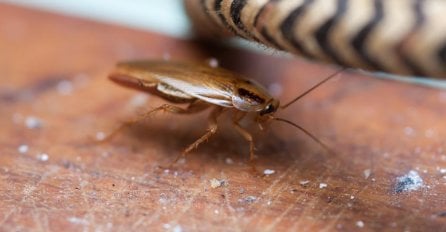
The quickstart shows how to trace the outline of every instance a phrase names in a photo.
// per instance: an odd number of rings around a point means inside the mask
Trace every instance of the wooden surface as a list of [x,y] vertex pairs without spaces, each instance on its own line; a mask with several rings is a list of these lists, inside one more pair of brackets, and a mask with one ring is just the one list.
[[[161,114],[124,131],[107,144],[95,144],[93,138],[100,132],[108,133],[122,121],[134,118],[140,112],[162,104],[158,98],[120,87],[107,80],[106,76],[116,61],[140,58],[161,58],[168,56],[172,59],[201,61],[211,57],[218,58],[221,65],[242,73],[276,90],[283,103],[307,89],[323,77],[333,73],[335,69],[295,60],[266,56],[229,48],[202,46],[197,42],[179,40],[148,32],[143,32],[4,5],[0,6],[0,231],[7,231],[113,231],[146,230],[167,231],[218,230],[247,231],[260,230],[307,231],[446,231],[446,152],[444,141],[446,134],[446,92],[434,89],[388,81],[346,72],[278,114],[304,126],[336,151],[336,155],[330,155],[307,137],[289,126],[273,122],[266,132],[261,132],[248,121],[244,124],[254,132],[257,149],[257,169],[261,172],[266,169],[274,170],[274,174],[259,176],[252,172],[246,162],[248,158],[248,144],[230,127],[227,116],[221,117],[219,133],[171,169],[163,169],[189,144],[205,131],[206,113],[190,116],[176,116]],[[398,179],[412,170],[424,181],[413,191],[408,190],[411,180]],[[225,182],[220,186],[211,183],[213,179]]]

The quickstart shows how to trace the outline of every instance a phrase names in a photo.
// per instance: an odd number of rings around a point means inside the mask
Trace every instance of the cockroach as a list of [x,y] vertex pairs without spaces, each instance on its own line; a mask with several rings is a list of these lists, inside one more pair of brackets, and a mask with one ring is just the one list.
[[[203,64],[197,64],[168,61],[131,61],[117,64],[116,69],[108,76],[111,80],[123,86],[140,90],[157,96],[171,103],[188,103],[186,109],[172,104],[165,104],[153,109],[142,115],[143,118],[159,111],[163,111],[178,114],[190,114],[199,112],[212,107],[209,117],[209,125],[206,133],[191,144],[181,153],[183,157],[217,132],[217,119],[225,110],[232,110],[233,114],[232,121],[233,126],[250,145],[250,161],[254,160],[254,141],[252,135],[245,129],[240,126],[239,122],[249,113],[255,113],[257,123],[261,128],[261,123],[271,120],[281,121],[295,127],[303,132],[327,150],[331,151],[328,147],[312,134],[302,127],[286,119],[273,116],[279,108],[284,109],[301,98],[342,71],[342,69],[329,76],[286,104],[281,107],[279,101],[272,97],[265,88],[256,82],[228,70],[218,67],[213,67]],[[107,139],[113,136],[116,132],[124,127],[139,120],[135,120],[123,125],[109,135]],[[175,161],[179,159],[179,155]]]

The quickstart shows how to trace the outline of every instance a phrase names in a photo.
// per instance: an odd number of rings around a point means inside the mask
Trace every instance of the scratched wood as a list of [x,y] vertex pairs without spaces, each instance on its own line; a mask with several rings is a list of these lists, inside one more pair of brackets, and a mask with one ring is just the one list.
[[[246,162],[248,158],[248,145],[226,122],[229,116],[222,116],[218,134],[171,169],[164,168],[189,144],[205,131],[206,113],[192,116],[176,116],[159,114],[123,132],[109,143],[95,144],[93,137],[112,131],[123,120],[134,118],[139,112],[164,103],[160,99],[117,86],[105,78],[116,61],[140,58],[166,58],[199,61],[216,56],[221,65],[253,78],[269,87],[285,102],[336,70],[302,61],[280,58],[216,46],[202,46],[197,42],[178,40],[154,33],[144,32],[4,5],[0,5],[0,217],[0,231],[130,231],[193,231],[225,231],[281,230],[286,231],[446,231],[446,152],[444,141],[446,134],[446,92],[429,88],[383,80],[352,72],[345,72],[279,114],[307,128],[336,151],[336,155],[330,155],[304,135],[285,125],[271,124],[266,132],[259,132],[255,125],[244,123],[255,135],[257,147],[257,169],[261,172],[266,169],[274,170],[273,174],[262,176],[252,172]],[[417,174],[424,182],[416,184],[416,178],[401,179],[408,173]]]

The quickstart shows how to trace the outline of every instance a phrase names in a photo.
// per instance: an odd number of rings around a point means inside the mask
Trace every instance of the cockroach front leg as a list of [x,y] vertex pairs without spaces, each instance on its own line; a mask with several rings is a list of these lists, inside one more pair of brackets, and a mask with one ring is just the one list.
[[254,151],[255,150],[253,138],[251,134],[246,130],[240,126],[239,122],[244,116],[245,118],[246,114],[245,112],[235,112],[233,116],[233,125],[236,130],[244,137],[244,139],[248,141],[250,145],[250,162],[253,162],[254,158],[255,158]]
[[208,139],[214,134],[216,133],[218,127],[217,124],[217,120],[218,116],[222,114],[223,108],[218,106],[212,110],[212,111],[209,116],[209,125],[207,131],[203,136],[198,139],[193,143],[186,148],[182,153],[182,154],[177,157],[174,162],[178,161],[180,157],[185,157],[188,153],[194,149],[195,149],[202,143]]
[[133,120],[122,123],[119,127],[114,130],[108,135],[103,139],[99,142],[103,142],[111,140],[116,134],[124,129],[132,126],[142,120],[159,111],[163,111],[176,114],[188,114],[197,113],[204,110],[209,107],[209,106],[210,105],[200,101],[195,101],[191,103],[190,103],[188,107],[185,109],[182,108],[174,105],[167,104],[163,104],[163,105],[153,109],[141,115],[137,118]]

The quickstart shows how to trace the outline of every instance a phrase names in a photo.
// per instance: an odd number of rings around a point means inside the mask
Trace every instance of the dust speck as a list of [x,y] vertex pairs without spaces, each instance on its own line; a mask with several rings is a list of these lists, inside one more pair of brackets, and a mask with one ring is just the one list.
[[21,145],[17,148],[17,149],[19,153],[23,154],[27,153],[29,149],[28,145],[24,144],[23,144]]
[[213,189],[223,186],[225,184],[225,180],[219,180],[215,178],[211,179],[210,182],[211,188],[215,188]]
[[139,107],[144,106],[147,102],[149,98],[149,95],[145,94],[137,94],[133,96],[130,101],[130,105],[133,107]]
[[239,198],[239,202],[246,203],[254,203],[257,199],[257,197],[253,196],[247,196],[247,197],[240,199]]
[[356,224],[357,227],[362,228],[364,227],[364,222],[362,221],[357,221]]
[[364,178],[367,179],[370,177],[371,173],[371,169],[365,169],[363,172]]
[[310,181],[308,180],[303,180],[298,183],[303,186],[304,186],[310,183]]
[[209,66],[213,68],[217,68],[219,65],[219,63],[217,59],[215,58],[212,58],[208,59],[208,62]]
[[40,153],[37,155],[37,159],[44,162],[47,161],[48,161],[49,157],[50,156],[46,153]]
[[324,189],[324,188],[328,187],[328,184],[324,183],[320,183],[319,186],[320,189]]
[[82,218],[74,217],[70,217],[67,219],[70,223],[84,225],[88,225],[89,223],[86,219]]
[[423,181],[421,177],[419,175],[417,171],[413,170],[412,170],[404,176],[397,177],[396,181],[395,190],[396,193],[407,192],[417,190],[423,186]]
[[263,171],[264,175],[271,175],[275,173],[275,170],[267,169],[266,169]]
[[105,133],[101,131],[99,131],[100,132],[97,132],[95,137],[97,138],[95,139],[101,141],[105,139],[106,137]]
[[29,196],[30,195],[35,191],[36,187],[37,186],[31,185],[26,184],[24,188],[22,193],[26,196]]
[[173,229],[172,231],[175,232],[182,232],[182,227],[180,225],[176,225]]
[[41,128],[43,123],[42,122],[39,118],[32,116],[28,116],[27,118],[26,116],[25,123],[26,127],[30,129],[36,129]]
[[414,136],[415,134],[415,130],[411,127],[408,126],[404,128],[404,133],[408,136]]
[[226,158],[225,161],[226,164],[230,165],[234,163],[232,159],[230,158]]
[[282,93],[283,92],[283,88],[281,84],[279,83],[273,82],[275,83],[271,83],[268,87],[268,91],[272,94],[271,95],[275,97],[279,97]]
[[446,174],[446,168],[442,168],[440,169],[439,170],[440,174]]

